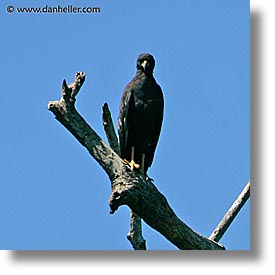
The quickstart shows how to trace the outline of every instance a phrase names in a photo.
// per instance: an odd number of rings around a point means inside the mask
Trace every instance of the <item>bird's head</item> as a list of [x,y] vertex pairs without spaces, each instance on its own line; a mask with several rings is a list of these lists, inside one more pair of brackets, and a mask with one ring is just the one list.
[[151,54],[147,53],[143,53],[138,56],[137,63],[137,69],[142,71],[146,74],[152,74],[155,66],[155,62],[154,58]]

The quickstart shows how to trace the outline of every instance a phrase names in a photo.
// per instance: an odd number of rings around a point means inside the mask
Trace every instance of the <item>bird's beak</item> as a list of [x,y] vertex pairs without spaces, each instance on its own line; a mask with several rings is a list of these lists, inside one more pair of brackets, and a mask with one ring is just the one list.
[[144,73],[146,70],[146,69],[148,62],[147,60],[144,60],[141,65],[143,68]]

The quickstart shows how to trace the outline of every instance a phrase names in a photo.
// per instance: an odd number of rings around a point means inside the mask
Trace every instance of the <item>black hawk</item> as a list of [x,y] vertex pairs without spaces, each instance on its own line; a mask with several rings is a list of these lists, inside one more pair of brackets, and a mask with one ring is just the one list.
[[164,101],[161,88],[157,83],[153,75],[153,71],[155,64],[154,58],[151,54],[145,53],[139,55],[137,61],[137,70],[136,74],[129,84],[126,87],[123,93],[120,105],[120,109],[118,121],[118,127],[119,141],[122,159],[126,160],[131,167],[131,169],[140,169],[141,174],[146,174],[149,167],[151,166],[161,129],[163,117]]

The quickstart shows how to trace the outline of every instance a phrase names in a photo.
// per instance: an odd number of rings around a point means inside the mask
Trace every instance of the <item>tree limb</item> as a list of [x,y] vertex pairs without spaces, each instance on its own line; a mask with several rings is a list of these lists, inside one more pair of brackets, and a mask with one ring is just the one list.
[[250,196],[250,181],[249,181],[241,193],[232,205],[223,218],[216,228],[212,233],[209,238],[210,239],[217,242],[221,239],[224,234],[239,212]]
[[159,232],[179,249],[214,250],[225,250],[224,246],[200,235],[194,231],[178,218],[168,203],[166,199],[149,179],[145,180],[139,173],[130,169],[123,161],[115,151],[110,148],[86,122],[79,114],[74,107],[75,97],[79,90],[85,79],[85,74],[81,72],[76,74],[74,83],[67,86],[66,81],[63,81],[62,90],[62,97],[60,101],[49,101],[48,108],[55,116],[58,121],[71,132],[76,139],[84,146],[105,171],[108,175],[110,179],[112,187],[112,193],[109,201],[110,213],[114,213],[121,205],[126,205],[150,226]]
[[142,233],[142,221],[140,217],[131,210],[130,213],[130,230],[127,235],[127,238],[130,242],[135,250],[146,250],[146,240],[143,238]]
[[119,156],[120,154],[120,149],[114,127],[110,111],[107,103],[104,103],[103,107],[102,108],[103,112],[102,113],[102,120],[105,132],[110,146]]

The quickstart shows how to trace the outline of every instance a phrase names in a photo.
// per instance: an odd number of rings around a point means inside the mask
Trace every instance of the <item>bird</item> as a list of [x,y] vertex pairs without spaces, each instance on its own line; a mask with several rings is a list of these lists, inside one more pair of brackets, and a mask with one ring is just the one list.
[[159,138],[163,121],[164,103],[164,99],[162,90],[160,86],[156,81],[153,75],[153,71],[155,66],[155,59],[150,53],[143,53],[138,56],[136,64],[137,71],[136,74],[124,89],[120,103],[118,121],[118,133],[121,158],[130,166],[131,170],[139,170],[141,174],[146,175],[149,168],[152,164],[156,148]]

